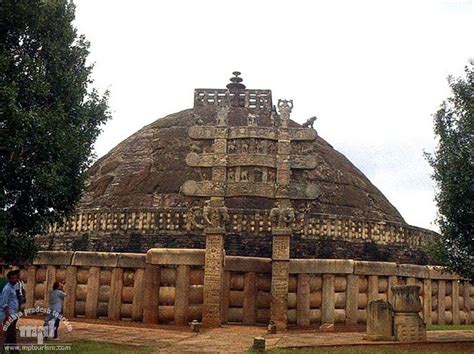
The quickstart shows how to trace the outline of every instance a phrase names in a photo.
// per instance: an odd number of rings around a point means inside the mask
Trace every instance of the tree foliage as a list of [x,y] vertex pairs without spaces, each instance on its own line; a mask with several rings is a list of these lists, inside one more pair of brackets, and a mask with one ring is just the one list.
[[441,232],[441,246],[437,250],[438,259],[442,261],[451,270],[469,278],[474,278],[474,64],[465,67],[465,77],[456,78],[450,77],[448,81],[452,92],[451,96],[444,102],[434,116],[434,131],[438,140],[438,144],[433,155],[429,155],[428,159],[434,170],[433,177],[438,187],[436,198],[438,209],[438,222]]
[[75,4],[66,0],[8,0],[0,2],[0,260],[16,263],[31,259],[35,255],[34,236],[45,231],[45,227],[51,223],[60,221],[71,213],[81,194],[86,170],[92,161],[92,151],[93,145],[100,132],[100,127],[109,117],[107,93],[100,95],[91,86],[92,65],[85,63],[89,52],[89,44],[83,36],[79,36],[72,24],[75,16]]

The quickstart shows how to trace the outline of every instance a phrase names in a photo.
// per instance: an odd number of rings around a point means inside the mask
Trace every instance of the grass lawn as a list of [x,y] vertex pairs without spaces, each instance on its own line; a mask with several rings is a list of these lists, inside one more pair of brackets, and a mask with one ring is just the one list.
[[373,345],[351,346],[325,347],[321,347],[285,349],[280,349],[268,351],[266,352],[271,353],[284,354],[289,353],[318,353],[341,354],[404,354],[402,353],[411,354],[418,353],[425,354],[456,354],[463,353],[472,354],[474,350],[474,343],[434,343],[432,344],[415,344],[393,345]]
[[58,352],[67,353],[71,353],[106,354],[117,354],[115,353],[126,354],[132,353],[147,354],[153,351],[151,347],[143,346],[134,346],[104,342],[92,341],[80,340],[82,341],[75,341],[64,343],[60,341],[56,342],[48,342],[47,345],[57,346],[66,345],[70,346],[71,350],[60,351],[56,350],[48,351],[49,350],[41,351],[35,351],[35,353],[45,353],[57,354]]
[[474,324],[469,324],[471,325],[429,325],[427,326],[427,330],[474,330]]

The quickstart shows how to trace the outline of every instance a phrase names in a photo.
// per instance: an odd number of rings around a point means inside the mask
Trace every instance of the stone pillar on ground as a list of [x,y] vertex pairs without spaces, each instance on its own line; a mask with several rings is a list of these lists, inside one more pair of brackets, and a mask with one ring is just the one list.
[[367,313],[367,339],[373,341],[386,341],[394,339],[393,326],[393,311],[392,307],[388,302],[381,300],[377,300],[369,303]]
[[211,198],[203,209],[203,213],[204,221],[206,226],[204,230],[206,237],[205,268],[204,273],[203,317],[203,327],[219,327],[222,323],[222,300],[224,279],[223,275],[224,271],[224,259],[225,253],[224,248],[225,224],[228,219],[227,209],[224,205],[223,198]]
[[426,325],[418,314],[422,309],[422,307],[419,295],[420,287],[416,285],[397,285],[392,288],[393,296],[393,309],[395,313],[394,320],[394,333],[397,340],[406,342],[411,341],[426,341]]

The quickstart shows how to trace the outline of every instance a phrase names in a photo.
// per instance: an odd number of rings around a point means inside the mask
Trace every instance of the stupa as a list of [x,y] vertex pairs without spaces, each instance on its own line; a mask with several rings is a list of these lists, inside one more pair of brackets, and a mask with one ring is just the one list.
[[291,119],[293,100],[273,100],[271,89],[246,89],[239,72],[235,72],[225,89],[194,89],[194,107],[156,120],[126,139],[97,161],[89,170],[84,194],[73,216],[62,225],[52,225],[47,233],[37,237],[38,244],[41,250],[56,250],[128,252],[145,252],[151,248],[205,248],[204,225],[213,215],[206,215],[206,203],[217,201],[227,208],[225,224],[225,249],[227,255],[270,257],[272,253],[272,220],[278,219],[277,210],[292,230],[290,258],[328,258],[387,261],[426,264],[425,246],[436,236],[434,232],[408,225],[397,210],[360,170],[322,138],[314,128],[315,116],[302,125]]

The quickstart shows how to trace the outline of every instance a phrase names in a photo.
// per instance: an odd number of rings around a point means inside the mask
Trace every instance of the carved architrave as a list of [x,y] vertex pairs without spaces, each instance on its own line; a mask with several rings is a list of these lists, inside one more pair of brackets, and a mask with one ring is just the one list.
[[[188,131],[188,135],[193,139],[199,140],[202,139],[213,139],[217,137],[224,137],[222,131],[226,129],[228,130],[227,134],[229,139],[246,138],[257,138],[273,140],[278,140],[280,134],[277,129],[270,127],[248,127],[250,126],[232,127],[224,128],[212,126],[191,126]],[[312,141],[316,139],[317,135],[316,131],[310,128],[287,128],[289,139],[297,141]]]
[[228,182],[225,195],[228,197],[247,196],[255,196],[262,197],[273,198],[275,194],[274,189],[274,183],[256,182]]
[[288,185],[277,185],[275,188],[275,184],[270,182],[261,182],[241,181],[237,182],[227,181],[228,182],[198,181],[188,180],[181,186],[181,191],[184,195],[198,197],[224,197],[247,196],[253,196],[271,198],[310,199],[315,199],[321,194],[319,187],[313,184],[305,184],[291,183]]
[[[276,155],[258,154],[232,154],[224,155],[227,159],[219,158],[214,153],[207,153],[199,154],[192,152],[186,156],[186,162],[188,166],[195,167],[231,166],[257,166],[277,168]],[[314,169],[317,165],[316,157],[309,155],[305,156],[301,155],[292,155],[290,158],[290,165],[292,169]]]
[[267,167],[276,168],[276,159],[275,155],[257,154],[249,155],[251,154],[233,154],[228,156],[228,161],[227,166],[260,166]]
[[310,128],[288,128],[288,131],[290,140],[301,141],[311,141],[316,139],[317,135],[316,131]]
[[229,138],[233,139],[246,138],[257,138],[273,140],[278,140],[278,132],[275,128],[265,127],[242,126],[240,127],[229,127]]

